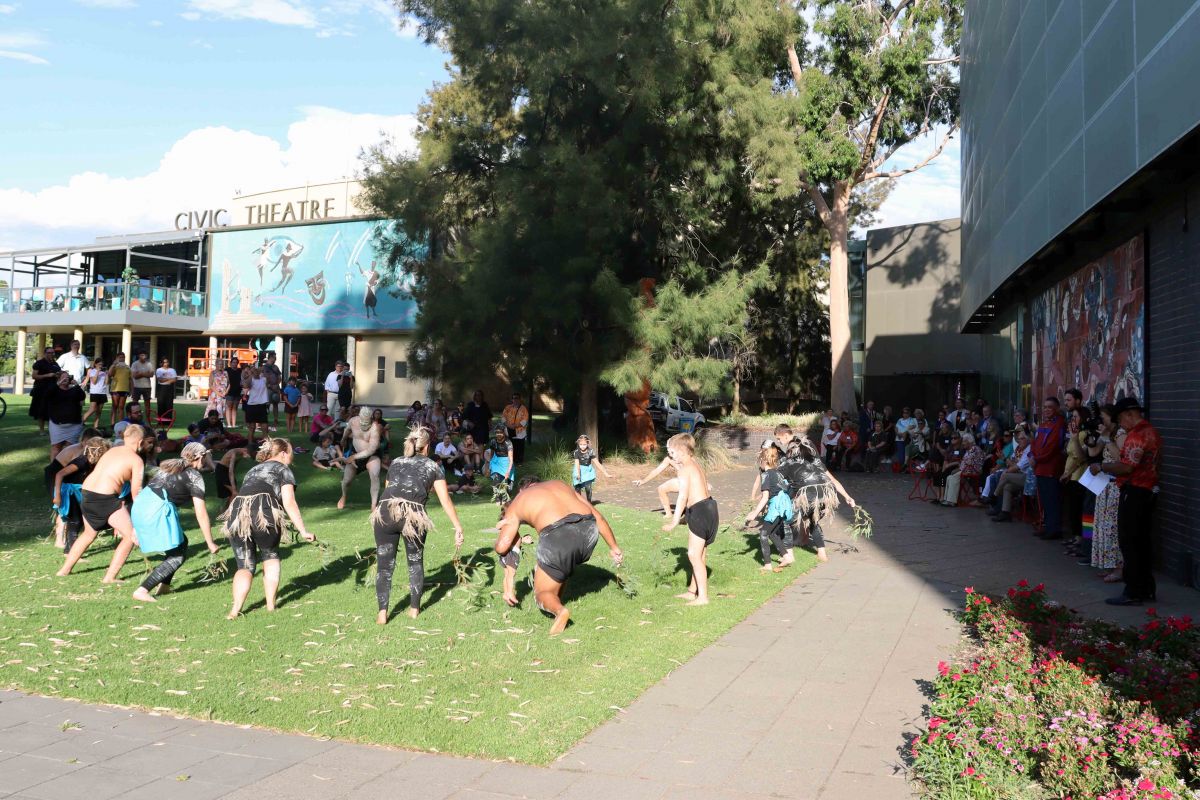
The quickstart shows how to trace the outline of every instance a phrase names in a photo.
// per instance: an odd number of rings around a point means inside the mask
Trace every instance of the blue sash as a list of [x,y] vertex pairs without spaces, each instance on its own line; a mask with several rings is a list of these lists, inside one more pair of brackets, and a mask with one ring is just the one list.
[[500,456],[493,454],[489,463],[489,470],[491,474],[497,474],[503,477],[507,474],[510,464],[510,458]]
[[170,501],[159,495],[157,491],[148,487],[140,492],[133,504],[131,515],[139,546],[143,553],[158,553],[165,552],[179,546],[185,540],[177,509]]
[[794,513],[793,501],[786,491],[780,491],[770,499],[764,519],[769,523],[782,519],[786,522],[790,522],[793,519]]
[[61,518],[65,519],[68,517],[72,502],[79,504],[81,508],[82,494],[82,484],[62,483],[60,490],[60,503],[56,510]]
[[575,484],[579,485],[596,480],[596,472],[594,467],[590,464],[580,464],[578,472],[575,479]]

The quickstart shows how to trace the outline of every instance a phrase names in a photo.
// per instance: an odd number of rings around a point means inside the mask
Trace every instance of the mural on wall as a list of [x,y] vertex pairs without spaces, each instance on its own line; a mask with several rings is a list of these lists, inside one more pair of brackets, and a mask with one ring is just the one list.
[[1139,235],[1073,274],[1038,297],[1031,304],[1033,336],[1033,393],[1035,402],[1052,395],[1061,398],[1067,389],[1077,386],[1083,394],[1085,402],[1110,403],[1127,396],[1136,396],[1144,401],[1145,347],[1143,237]]
[[387,233],[394,233],[395,222],[351,221],[336,223],[221,232],[212,234],[210,310],[209,328],[215,332],[316,331],[408,330],[414,328],[417,306],[411,295],[412,275],[387,267],[384,255],[375,250],[375,232],[381,224]]

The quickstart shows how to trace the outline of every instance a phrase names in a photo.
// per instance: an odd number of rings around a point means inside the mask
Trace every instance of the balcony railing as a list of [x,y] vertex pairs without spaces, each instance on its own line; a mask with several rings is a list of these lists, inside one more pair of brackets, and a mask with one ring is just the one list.
[[205,293],[192,290],[144,285],[139,283],[103,283],[66,287],[35,287],[0,289],[0,314],[25,313],[99,311],[133,311],[187,317],[202,317],[206,315]]

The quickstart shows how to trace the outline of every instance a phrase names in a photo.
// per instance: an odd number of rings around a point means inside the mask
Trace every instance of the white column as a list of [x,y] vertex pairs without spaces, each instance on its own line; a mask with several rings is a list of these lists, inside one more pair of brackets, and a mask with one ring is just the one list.
[[[149,349],[149,363],[157,370],[158,358],[157,354],[158,346],[158,335],[151,335]],[[151,377],[151,399],[156,401],[157,380]],[[147,413],[144,418],[150,418]]]
[[357,375],[356,364],[356,350],[357,338],[353,335],[347,335],[346,340],[346,354],[345,359],[351,372]]
[[75,328],[74,331],[73,339],[80,342],[81,352],[83,352],[84,333],[82,329],[78,328]]
[[103,337],[98,334],[94,336],[93,352],[91,356],[92,360],[100,357],[102,353],[102,347]]
[[44,332],[39,332],[36,336],[36,348],[38,357],[40,358],[48,345],[49,339],[48,335]]
[[19,328],[17,332],[17,346],[13,393],[16,395],[23,395],[25,392],[26,360],[27,352],[27,328]]
[[121,341],[121,350],[125,355],[127,364],[132,364],[134,360],[131,350],[132,346],[132,333],[130,327],[126,326],[122,328]]

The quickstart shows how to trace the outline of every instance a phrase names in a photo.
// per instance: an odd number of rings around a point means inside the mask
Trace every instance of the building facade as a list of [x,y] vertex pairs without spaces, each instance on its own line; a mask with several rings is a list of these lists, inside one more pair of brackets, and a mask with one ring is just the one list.
[[[335,360],[348,360],[356,373],[356,398],[371,405],[400,406],[428,397],[429,385],[408,377],[407,355],[416,316],[410,276],[389,266],[377,247],[377,233],[394,233],[395,222],[367,217],[357,203],[358,183],[349,181],[235,197],[227,208],[182,211],[173,216],[177,231],[101,238],[90,244],[13,252],[1,278],[10,288],[0,290],[0,329],[17,331],[19,357],[31,336],[64,350],[71,339],[81,339],[84,354],[110,362],[117,352],[147,352],[154,363],[166,357],[181,374],[188,372],[187,396],[203,397],[212,354],[223,348],[275,353],[298,379],[312,382],[315,397]],[[15,391],[23,391],[29,365],[18,359]]]
[[1200,2],[1195,0],[967,0],[962,53],[962,274],[960,328],[963,332],[989,332],[1013,343],[1012,354],[987,359],[983,393],[1026,408],[1072,387],[1081,388],[1087,401],[1110,402],[1125,396],[1139,396],[1165,441],[1156,519],[1160,567],[1183,582],[1200,586],[1200,539],[1193,524],[1200,507],[1194,488],[1200,476],[1200,457],[1195,450],[1195,406],[1200,383],[1200,357],[1193,340],[1200,299],[1195,273],[1200,262],[1200,230],[1189,217],[1200,205],[1200,94],[1192,89],[1200,64]]

